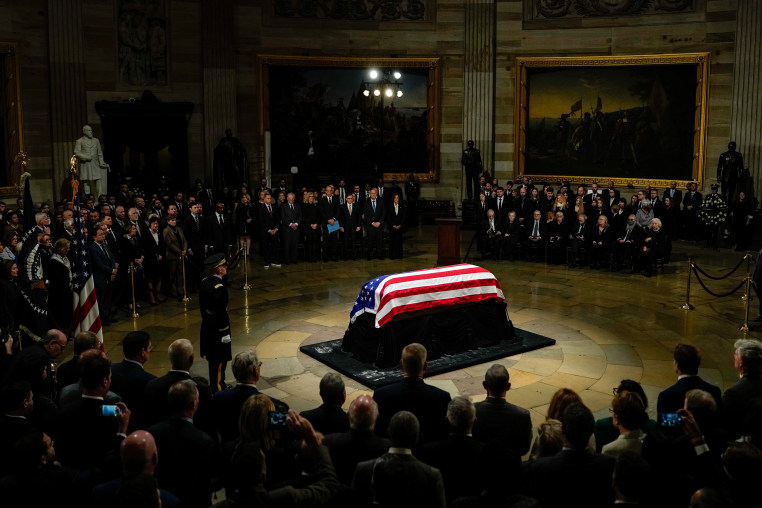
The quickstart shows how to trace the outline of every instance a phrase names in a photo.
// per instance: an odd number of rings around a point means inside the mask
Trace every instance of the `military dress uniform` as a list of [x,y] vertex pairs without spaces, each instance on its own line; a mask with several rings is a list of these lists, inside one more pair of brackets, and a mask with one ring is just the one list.
[[[199,296],[199,302],[202,318],[200,337],[201,356],[207,359],[209,371],[210,386],[213,392],[219,391],[226,388],[225,373],[227,362],[231,360],[231,332],[229,315],[227,310],[228,300],[228,292],[221,277],[217,274],[208,276],[202,281]],[[207,268],[215,268],[225,263],[224,255],[220,253],[209,257],[205,262]]]

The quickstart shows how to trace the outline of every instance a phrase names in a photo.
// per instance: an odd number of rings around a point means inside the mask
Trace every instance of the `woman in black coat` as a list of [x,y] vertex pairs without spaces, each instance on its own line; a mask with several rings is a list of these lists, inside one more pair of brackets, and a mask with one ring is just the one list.
[[590,253],[590,268],[594,269],[598,269],[602,266],[609,268],[612,237],[613,233],[608,221],[607,215],[599,215],[597,224],[593,229],[591,234]]
[[161,297],[161,290],[162,276],[165,269],[165,256],[166,247],[163,235],[159,230],[159,222],[158,217],[151,217],[149,220],[149,233],[142,236],[142,247],[144,255],[144,260],[143,264],[144,272],[144,278],[146,286],[149,303],[154,305],[167,299]]
[[557,211],[555,215],[555,220],[548,224],[547,242],[548,264],[558,264],[565,263],[566,246],[568,234],[568,229],[563,211]]
[[251,256],[251,236],[256,234],[256,209],[252,206],[250,197],[247,193],[241,196],[241,200],[235,211],[235,217],[236,229],[239,239],[240,248],[244,248],[247,256]]
[[73,304],[72,273],[70,263],[67,256],[71,245],[68,239],[62,238],[57,240],[53,248],[53,253],[47,267],[48,289],[48,314],[50,321],[50,327],[59,329],[66,334],[70,331],[73,319]]
[[400,203],[400,194],[394,194],[392,204],[387,215],[387,219],[389,224],[390,246],[389,251],[390,259],[402,259],[403,255],[403,229],[405,221],[405,206]]
[[639,263],[639,267],[643,270],[643,274],[649,278],[652,274],[656,260],[665,256],[667,241],[666,235],[662,228],[661,220],[654,218],[652,221],[652,227],[643,233],[643,238],[638,251]]
[[320,258],[320,237],[321,231],[318,207],[315,202],[315,198],[312,193],[308,193],[306,201],[302,206],[302,225],[304,229],[305,241],[305,256],[307,262],[317,262]]

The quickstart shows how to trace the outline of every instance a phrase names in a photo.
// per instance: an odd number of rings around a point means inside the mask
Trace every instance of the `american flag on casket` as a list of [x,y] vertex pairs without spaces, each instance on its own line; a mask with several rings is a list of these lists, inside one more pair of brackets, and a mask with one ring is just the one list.
[[461,264],[449,266],[381,276],[364,283],[350,314],[350,322],[354,322],[357,317],[364,313],[375,314],[375,327],[379,328],[401,313],[448,306],[456,304],[478,302],[490,300],[504,301],[504,295],[498,281],[492,273],[480,267],[468,264]]

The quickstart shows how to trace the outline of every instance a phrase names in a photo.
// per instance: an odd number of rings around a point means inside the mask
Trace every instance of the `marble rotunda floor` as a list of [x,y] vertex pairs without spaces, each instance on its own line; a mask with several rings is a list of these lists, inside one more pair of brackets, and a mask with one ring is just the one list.
[[[624,377],[641,382],[649,399],[649,411],[654,418],[657,393],[676,381],[671,353],[677,342],[695,344],[703,354],[700,376],[724,389],[739,379],[733,367],[733,341],[745,335],[736,329],[744,322],[744,304],[740,293],[724,298],[711,297],[693,279],[691,293],[692,312],[680,309],[686,298],[688,255],[709,274],[719,274],[737,264],[744,254],[724,249],[716,252],[693,243],[675,242],[673,260],[663,274],[648,278],[641,275],[521,262],[468,260],[492,271],[500,281],[507,300],[509,316],[515,326],[554,338],[555,346],[497,360],[509,369],[512,386],[507,400],[530,410],[535,425],[543,420],[552,394],[560,387],[574,388],[597,417],[608,416],[613,387]],[[432,267],[436,262],[436,232],[434,226],[421,226],[405,234],[405,260],[302,263],[264,270],[257,255],[249,260],[251,290],[240,290],[243,281],[242,266],[230,274],[230,307],[234,353],[255,345],[263,362],[260,389],[300,411],[319,405],[318,382],[330,368],[299,352],[299,346],[342,337],[348,323],[349,313],[362,283],[378,275]],[[146,368],[158,376],[168,371],[167,347],[174,339],[189,338],[198,349],[200,316],[196,299],[187,306],[172,300],[155,307],[145,304],[138,319],[125,317],[104,331],[107,352],[112,361],[122,361],[120,340],[128,330],[143,329],[151,334],[154,350]],[[490,362],[426,379],[454,395],[466,395],[477,401],[486,397],[481,382]],[[726,280],[705,282],[716,293],[729,291],[744,278],[746,265]],[[370,390],[346,377],[347,407],[354,398]],[[206,377],[206,361],[198,357],[192,373]],[[473,232],[462,231],[462,253],[466,252]],[[756,318],[757,299],[751,303],[751,319]],[[747,335],[758,338],[760,332],[752,330]],[[234,380],[228,366],[227,380]]]

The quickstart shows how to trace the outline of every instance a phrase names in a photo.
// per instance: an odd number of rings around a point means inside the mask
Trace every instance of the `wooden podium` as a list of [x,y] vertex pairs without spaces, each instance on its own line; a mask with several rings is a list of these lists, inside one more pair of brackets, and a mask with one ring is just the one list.
[[462,219],[458,218],[437,218],[435,221],[437,226],[438,244],[438,250],[437,265],[442,266],[456,264],[461,262],[460,250],[461,246],[461,234],[460,234]]

